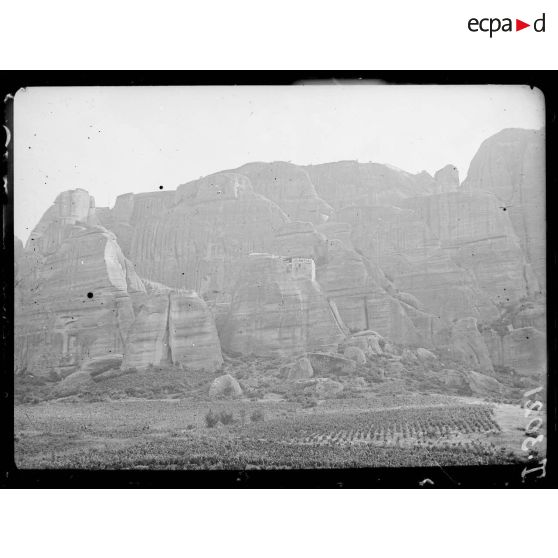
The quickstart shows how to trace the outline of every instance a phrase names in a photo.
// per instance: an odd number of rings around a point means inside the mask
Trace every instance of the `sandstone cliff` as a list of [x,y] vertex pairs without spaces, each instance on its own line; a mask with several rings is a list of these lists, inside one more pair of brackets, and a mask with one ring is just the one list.
[[288,356],[314,350],[329,348],[335,350],[344,337],[346,330],[335,309],[328,301],[315,279],[313,260],[289,262],[282,258],[267,254],[252,254],[243,260],[242,272],[234,290],[230,309],[220,335],[223,348],[230,352],[245,354]]
[[146,218],[135,224],[131,246],[130,257],[140,275],[150,280],[178,288],[192,289],[209,299],[230,300],[231,290],[237,278],[241,259],[252,252],[265,251],[273,244],[276,233],[290,218],[273,202],[254,192],[248,179],[238,174],[219,174],[179,186],[176,192],[174,205],[170,209]]
[[467,177],[463,184],[463,190],[483,190],[491,193],[498,199],[499,209],[508,216],[525,252],[527,260],[532,265],[541,288],[545,289],[545,246],[546,228],[540,224],[545,223],[545,130],[505,129],[484,141],[471,163]]
[[[16,273],[16,283],[20,295],[16,298],[15,347],[16,370],[26,370],[37,375],[65,376],[79,369],[85,363],[111,355],[124,355],[125,366],[139,368],[164,361],[170,355],[169,362],[189,367],[214,369],[222,363],[220,348],[213,319],[204,302],[193,293],[166,289],[165,299],[171,302],[170,315],[162,327],[156,327],[158,294],[149,283],[147,288],[121,250],[114,234],[95,222],[91,198],[84,190],[62,193],[30,237],[27,249],[19,258]],[[170,349],[157,351],[160,330]],[[149,325],[144,324],[147,313]],[[144,339],[138,331],[146,333]]]
[[545,370],[544,221],[544,133],[526,130],[505,130],[482,143],[461,188],[456,168],[449,164],[434,174],[412,174],[388,165],[347,161],[302,167],[285,162],[252,163],[180,185],[176,189],[118,196],[114,208],[95,208],[94,198],[81,188],[61,193],[34,229],[25,248],[15,240],[16,370],[65,376],[80,369],[84,372],[120,358],[123,369],[165,365],[214,371],[222,365],[222,352],[289,357],[311,352],[336,352],[349,333],[370,332],[396,344],[440,350],[476,370],[491,374],[496,366],[513,368],[520,374],[535,374]]

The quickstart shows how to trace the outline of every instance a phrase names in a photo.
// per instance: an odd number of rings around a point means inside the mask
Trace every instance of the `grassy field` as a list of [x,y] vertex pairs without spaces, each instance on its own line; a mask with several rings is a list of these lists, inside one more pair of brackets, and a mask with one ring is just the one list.
[[[511,463],[526,459],[521,447],[527,422],[520,407],[506,404],[488,404],[478,400],[445,396],[406,395],[353,400],[345,399],[324,401],[312,408],[306,408],[298,403],[271,399],[263,400],[207,401],[194,398],[129,399],[93,402],[62,400],[16,405],[15,410],[15,453],[17,466],[22,468],[153,469],[224,469],[423,466]],[[226,425],[219,423],[209,429],[204,418],[210,410],[216,415],[229,414]]]

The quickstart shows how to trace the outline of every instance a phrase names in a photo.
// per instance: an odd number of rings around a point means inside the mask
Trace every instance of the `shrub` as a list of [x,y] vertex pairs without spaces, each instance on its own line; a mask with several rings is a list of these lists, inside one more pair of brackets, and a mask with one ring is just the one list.
[[264,418],[264,413],[262,409],[255,409],[252,413],[250,417],[252,422],[259,422],[264,421],[265,417]]
[[207,414],[205,416],[205,422],[207,427],[209,428],[213,428],[219,421],[219,416],[211,410],[209,410]]
[[221,412],[218,419],[223,425],[232,424],[234,421],[233,413],[231,412],[225,411],[221,411]]

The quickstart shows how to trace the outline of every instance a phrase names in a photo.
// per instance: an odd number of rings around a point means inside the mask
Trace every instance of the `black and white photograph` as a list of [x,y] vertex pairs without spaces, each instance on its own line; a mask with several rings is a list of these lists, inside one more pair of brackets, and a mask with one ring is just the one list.
[[13,99],[14,340],[13,345],[14,460],[18,471],[208,471],[393,470],[473,466],[481,484],[484,467],[515,465],[522,478],[544,476],[547,453],[546,156],[545,97],[539,89],[519,84],[394,84],[340,81],[286,85],[114,86],[32,86],[19,89]]

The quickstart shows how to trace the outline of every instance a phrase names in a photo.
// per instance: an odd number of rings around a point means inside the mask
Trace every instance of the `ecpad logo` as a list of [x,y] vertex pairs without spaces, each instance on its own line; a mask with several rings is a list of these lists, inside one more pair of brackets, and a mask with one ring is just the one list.
[[[484,18],[480,19],[472,18],[468,20],[468,29],[472,32],[489,32],[490,39],[495,32],[512,32],[513,30],[512,18]],[[533,28],[535,32],[545,32],[545,13],[543,13],[541,17],[535,20],[533,24]],[[519,19],[515,19],[515,31],[520,31],[528,27],[532,25]]]

